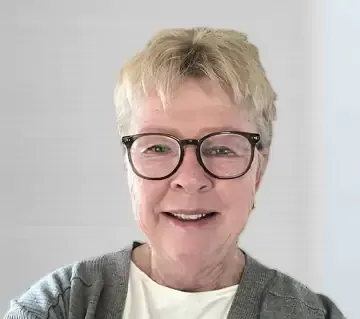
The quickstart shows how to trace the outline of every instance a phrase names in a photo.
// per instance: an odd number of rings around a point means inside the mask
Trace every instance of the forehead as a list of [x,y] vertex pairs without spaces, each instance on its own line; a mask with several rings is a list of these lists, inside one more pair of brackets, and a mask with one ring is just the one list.
[[251,121],[245,106],[235,106],[227,93],[217,85],[209,80],[204,80],[189,79],[178,87],[168,105],[164,108],[159,96],[154,94],[145,99],[134,112],[130,129],[131,134],[147,132],[161,132],[174,134],[180,137],[189,138],[197,138],[203,135],[214,131],[227,130],[236,130],[252,132],[256,132],[255,126]]

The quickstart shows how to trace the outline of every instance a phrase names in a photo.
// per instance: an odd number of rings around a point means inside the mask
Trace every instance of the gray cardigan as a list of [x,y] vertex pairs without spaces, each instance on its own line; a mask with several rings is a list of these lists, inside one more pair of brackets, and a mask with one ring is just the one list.
[[[12,300],[10,308],[3,319],[53,319],[57,318],[90,319],[94,318],[109,319],[121,318],[125,305],[132,249],[141,244],[135,241],[132,245],[114,253],[107,254],[75,263],[69,266],[60,268],[41,279],[16,300]],[[269,269],[253,258],[245,253],[246,257],[245,269],[228,316],[229,319],[283,319],[287,318],[298,319],[341,319],[345,318],[333,302],[323,295],[317,294],[290,277],[273,269]]]

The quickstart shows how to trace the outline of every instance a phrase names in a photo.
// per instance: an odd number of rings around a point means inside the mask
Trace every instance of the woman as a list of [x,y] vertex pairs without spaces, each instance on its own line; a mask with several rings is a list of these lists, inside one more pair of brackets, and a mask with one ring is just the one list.
[[120,251],[76,263],[47,275],[11,304],[11,308],[4,318],[142,318],[245,318],[310,318],[340,319],[344,317],[334,303],[326,297],[316,293],[282,273],[266,267],[237,247],[237,241],[247,222],[254,205],[255,197],[267,165],[272,138],[272,124],[276,117],[275,94],[260,63],[257,48],[249,42],[244,34],[235,31],[203,28],[164,30],[155,35],[145,48],[122,68],[115,92],[115,98],[119,132],[126,152],[126,165],[134,212],[140,227],[147,239],[146,243],[136,242]]

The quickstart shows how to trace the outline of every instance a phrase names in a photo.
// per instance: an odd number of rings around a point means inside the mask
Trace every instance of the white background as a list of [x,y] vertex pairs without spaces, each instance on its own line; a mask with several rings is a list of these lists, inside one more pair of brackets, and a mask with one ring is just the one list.
[[0,209],[1,215],[0,236],[2,287],[0,294],[0,313],[5,313],[10,301],[49,271],[79,259],[121,248],[132,240],[142,238],[133,220],[121,157],[120,140],[116,134],[115,113],[112,96],[116,75],[122,64],[144,45],[154,32],[164,27],[209,26],[235,28],[249,34],[249,39],[259,47],[262,61],[279,96],[278,111],[271,162],[257,200],[257,208],[242,239],[242,246],[255,257],[271,267],[275,267],[332,298],[349,318],[355,318],[360,282],[356,272],[360,261],[357,198],[359,177],[357,143],[360,112],[358,107],[359,39],[360,24],[357,14],[360,8],[354,8],[349,0],[320,2],[293,0],[253,1],[225,0],[220,3],[205,1],[153,1],[140,3],[116,1],[0,1]]
[[360,85],[359,77],[360,71],[360,21],[359,17],[360,9],[360,3],[354,0],[330,0],[323,6],[323,49],[322,56],[324,72],[324,85],[323,89],[325,134],[324,139],[326,148],[324,165],[325,177],[325,201],[324,220],[325,238],[324,242],[325,262],[324,288],[337,299],[349,318],[358,318],[359,314],[360,278],[358,274],[360,262],[360,213],[359,209],[360,183],[360,156],[358,144],[360,121],[359,91]]

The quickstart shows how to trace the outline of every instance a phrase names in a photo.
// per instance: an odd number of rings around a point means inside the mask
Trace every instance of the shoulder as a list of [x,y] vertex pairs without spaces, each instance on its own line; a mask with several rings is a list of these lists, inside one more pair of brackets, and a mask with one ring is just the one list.
[[320,293],[317,293],[307,286],[294,278],[278,270],[268,268],[258,263],[262,269],[264,273],[272,274],[269,280],[266,284],[264,291],[262,305],[262,311],[278,317],[276,315],[282,314],[287,311],[292,317],[290,318],[304,318],[341,319],[345,319],[345,316],[341,312],[333,301],[328,297]]
[[126,284],[127,273],[129,266],[132,247],[128,246],[121,250],[85,259],[57,269],[46,275],[35,283],[17,299],[11,300],[10,307],[5,318],[53,318],[68,317],[71,307],[75,307],[84,311],[89,303],[96,301],[104,287],[113,283],[115,278],[118,285],[122,285]]
[[277,270],[274,270],[274,277],[271,284],[269,286],[268,293],[276,297],[286,299],[290,299],[297,300],[307,307],[319,310],[321,312],[325,313],[327,310],[327,301],[330,299],[325,299],[322,295],[314,291],[304,284],[300,282],[292,277]]

